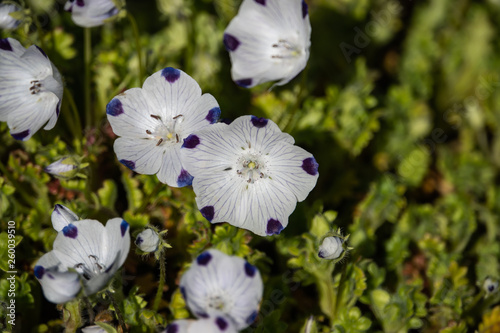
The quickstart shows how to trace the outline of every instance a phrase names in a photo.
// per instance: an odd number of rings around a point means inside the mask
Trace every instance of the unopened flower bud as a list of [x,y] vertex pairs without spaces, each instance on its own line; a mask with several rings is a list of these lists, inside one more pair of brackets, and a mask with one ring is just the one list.
[[146,252],[153,252],[157,250],[159,245],[160,241],[158,234],[153,230],[149,228],[148,228],[144,230],[136,237],[135,243],[139,248],[141,251]]
[[80,163],[77,158],[73,157],[64,157],[51,164],[44,169],[44,171],[53,175],[59,178],[65,179],[69,179],[75,177],[78,173],[81,167]]
[[483,284],[483,288],[488,295],[493,293],[497,291],[499,286],[499,281],[489,277],[488,277],[484,280]]
[[319,251],[318,255],[320,258],[327,259],[335,259],[339,258],[344,250],[342,245],[344,240],[339,237],[333,236],[330,237],[326,237],[323,241],[321,245],[319,247]]

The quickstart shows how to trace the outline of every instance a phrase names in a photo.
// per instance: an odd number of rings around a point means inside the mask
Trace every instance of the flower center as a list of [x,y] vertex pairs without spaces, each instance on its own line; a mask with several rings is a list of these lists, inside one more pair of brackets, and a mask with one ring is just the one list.
[[301,50],[298,45],[296,45],[286,40],[282,39],[280,39],[277,43],[273,44],[272,43],[273,52],[271,56],[271,58],[276,59],[288,59],[300,56],[301,52]]
[[150,137],[150,139],[157,141],[157,147],[166,143],[173,144],[179,143],[181,138],[177,132],[180,131],[178,127],[184,120],[184,116],[181,114],[174,117],[169,121],[161,118],[160,116],[151,114],[150,116],[154,119],[158,121],[157,125],[154,129],[150,130],[146,130],[146,132]]
[[88,258],[90,259],[91,263],[90,267],[84,263],[79,263],[75,265],[75,270],[80,274],[87,280],[89,280],[93,277],[102,273],[105,271],[106,267],[103,263],[100,262],[98,257],[94,255],[89,255]]
[[237,164],[236,171],[239,176],[247,181],[247,183],[252,184],[256,182],[257,180],[267,178],[265,164],[263,158],[258,154],[253,153],[249,153],[242,156],[238,159]]

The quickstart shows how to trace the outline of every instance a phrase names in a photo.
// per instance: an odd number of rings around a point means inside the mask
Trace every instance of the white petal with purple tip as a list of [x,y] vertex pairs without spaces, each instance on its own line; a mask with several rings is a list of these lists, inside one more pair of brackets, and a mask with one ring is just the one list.
[[119,11],[112,0],[70,0],[65,5],[65,10],[71,12],[73,21],[79,26],[84,27],[93,27],[103,25],[104,21],[118,14]]
[[195,320],[177,320],[169,324],[163,333],[201,333],[199,332],[208,333],[234,333],[238,332],[235,326],[231,320],[222,314],[209,318],[203,318]]
[[65,206],[60,204],[56,204],[54,209],[51,215],[51,219],[52,223],[54,229],[58,232],[62,231],[63,228],[74,222],[78,220],[79,218],[75,213]]

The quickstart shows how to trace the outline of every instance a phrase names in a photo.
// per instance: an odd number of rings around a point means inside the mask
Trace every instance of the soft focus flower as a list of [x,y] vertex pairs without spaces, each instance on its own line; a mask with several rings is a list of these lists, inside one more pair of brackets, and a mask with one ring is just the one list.
[[143,231],[137,235],[135,242],[135,243],[139,248],[141,251],[146,252],[153,252],[157,250],[160,242],[160,237],[159,239],[158,233],[150,228],[148,228]]
[[208,333],[236,333],[237,331],[233,323],[228,319],[222,315],[221,315],[210,318],[194,320],[178,320],[168,325],[166,329],[163,333],[201,333],[199,332]]
[[311,29],[307,4],[302,0],[244,0],[237,14],[230,23],[224,33],[224,44],[230,55],[232,65],[231,74],[234,81],[239,85],[245,87],[251,87],[266,82],[280,80],[275,84],[282,85],[287,83],[305,68],[309,55]]
[[181,150],[183,163],[190,174],[194,176],[193,187],[196,194],[196,202],[203,216],[213,223],[227,222],[235,226],[248,229],[260,236],[278,234],[287,226],[289,215],[294,211],[297,201],[303,201],[314,187],[318,177],[318,164],[312,155],[303,149],[294,145],[294,140],[290,135],[283,133],[275,123],[269,120],[252,116],[241,116],[228,125],[220,123],[189,136],[185,139]]
[[104,21],[118,14],[119,10],[112,0],[69,0],[65,5],[64,9],[67,11],[72,13],[72,18],[75,24],[82,27],[93,27],[103,25]]
[[5,29],[9,29],[9,30],[17,28],[17,27],[20,23],[20,21],[15,19],[10,15],[9,16],[10,13],[19,11],[21,8],[15,4],[11,4],[1,3],[0,6],[0,28]]
[[51,215],[51,219],[52,223],[54,229],[58,232],[62,231],[65,227],[79,220],[79,217],[75,213],[65,206],[60,204],[56,204],[54,209]]
[[0,40],[0,121],[6,121],[10,129],[12,137],[18,140],[27,140],[44,125],[46,130],[52,129],[55,125],[59,114],[63,91],[63,86],[61,76],[42,49],[34,45],[26,49],[16,39],[9,38]]
[[40,258],[34,269],[35,275],[41,284],[45,297],[50,301],[56,303],[63,303],[75,298],[80,289],[80,280],[82,281],[85,295],[91,295],[103,289],[111,278],[124,262],[129,252],[130,245],[129,224],[120,218],[115,218],[108,221],[105,227],[99,222],[95,220],[80,220],[67,225],[58,234],[53,245],[53,250]]
[[192,177],[185,169],[180,160],[180,149],[184,139],[193,132],[198,131],[209,126],[217,121],[220,115],[220,110],[214,97],[209,94],[201,94],[201,89],[194,79],[180,70],[168,67],[147,78],[142,89],[138,88],[130,89],[111,100],[107,106],[107,116],[115,134],[122,136],[114,142],[114,149],[120,162],[136,172],[143,174],[156,174],[160,181],[174,187],[181,187],[191,185]]
[[488,277],[484,280],[483,284],[483,288],[487,295],[489,295],[494,293],[499,290],[498,289],[499,285],[499,281],[490,277]]
[[319,251],[318,255],[320,258],[327,259],[337,259],[342,253],[344,251],[342,246],[343,242],[342,238],[336,237],[326,237],[323,241],[321,245],[319,247]]
[[68,157],[64,157],[52,163],[43,169],[45,172],[49,173],[58,178],[65,179],[69,179],[74,177],[79,176],[86,179],[86,176],[78,172],[83,168],[87,167],[89,163],[81,163],[81,157],[70,156]]
[[97,325],[93,325],[91,326],[87,326],[81,329],[82,332],[85,333],[106,333],[107,331],[103,328]]
[[253,323],[257,316],[260,302],[262,298],[263,285],[259,270],[243,259],[235,256],[229,256],[217,250],[212,249],[204,252],[198,256],[186,273],[182,276],[180,286],[182,294],[190,310],[199,318],[216,318],[222,313],[232,320],[239,331]]

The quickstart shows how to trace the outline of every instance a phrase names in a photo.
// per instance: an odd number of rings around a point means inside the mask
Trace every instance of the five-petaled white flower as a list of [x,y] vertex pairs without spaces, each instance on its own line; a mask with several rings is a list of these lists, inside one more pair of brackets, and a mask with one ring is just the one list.
[[195,259],[187,272],[182,276],[180,284],[181,292],[190,310],[199,318],[216,318],[222,313],[230,319],[238,330],[244,329],[254,322],[258,314],[259,304],[262,298],[263,290],[263,283],[259,272],[256,267],[241,258],[234,256],[229,256],[217,250],[212,249],[202,253]]
[[6,121],[10,129],[12,137],[18,140],[27,140],[45,124],[44,129],[49,130],[55,126],[59,114],[63,91],[63,86],[61,76],[42,49],[34,45],[26,49],[16,40],[11,38],[0,39],[0,121]]
[[21,10],[21,7],[15,4],[6,3],[2,3],[1,5],[0,3],[0,28],[9,30],[17,28],[17,27],[20,23],[20,21],[14,18],[9,14]]
[[119,10],[112,0],[69,0],[65,5],[64,9],[67,11],[72,13],[72,18],[75,24],[82,27],[93,27],[103,25],[104,21],[118,14]]
[[305,68],[309,55],[311,28],[307,4],[302,0],[244,0],[237,14],[226,28],[223,41],[226,48],[230,53],[230,58],[232,63],[231,74],[233,79],[238,85],[249,88],[262,83],[272,81],[278,81],[276,85],[283,85],[287,83]]
[[229,125],[221,123],[191,135],[185,139],[181,151],[183,164],[188,172],[194,176],[193,187],[196,194],[196,202],[203,216],[213,223],[227,222],[235,226],[247,229],[261,236],[278,234],[287,226],[289,215],[294,211],[297,201],[303,201],[314,187],[318,177],[318,164],[312,155],[303,149],[294,145],[294,139],[288,134],[282,133],[278,126],[270,120],[253,116],[243,116],[238,118]]
[[167,326],[163,333],[201,333],[199,332],[208,333],[236,333],[238,332],[235,327],[231,320],[227,318],[223,315],[219,315],[211,318],[204,318],[196,320],[178,320],[173,322]]
[[156,174],[160,181],[174,187],[181,187],[191,185],[192,177],[182,165],[180,157],[180,149],[184,139],[194,132],[201,130],[217,122],[221,111],[214,97],[209,94],[201,94],[201,89],[195,80],[185,73],[177,69],[167,67],[146,79],[142,88],[132,88],[112,99],[107,106],[107,116],[115,134],[122,136],[114,142],[114,150],[120,162],[136,172],[143,174]]
[[128,254],[130,246],[129,224],[120,218],[115,218],[108,221],[105,227],[99,222],[95,220],[80,220],[66,225],[58,234],[53,245],[53,250],[40,258],[34,268],[34,274],[41,284],[45,297],[53,303],[64,303],[76,297],[81,288],[80,280],[83,281],[84,295],[91,295],[103,289],[114,274],[123,264]]

